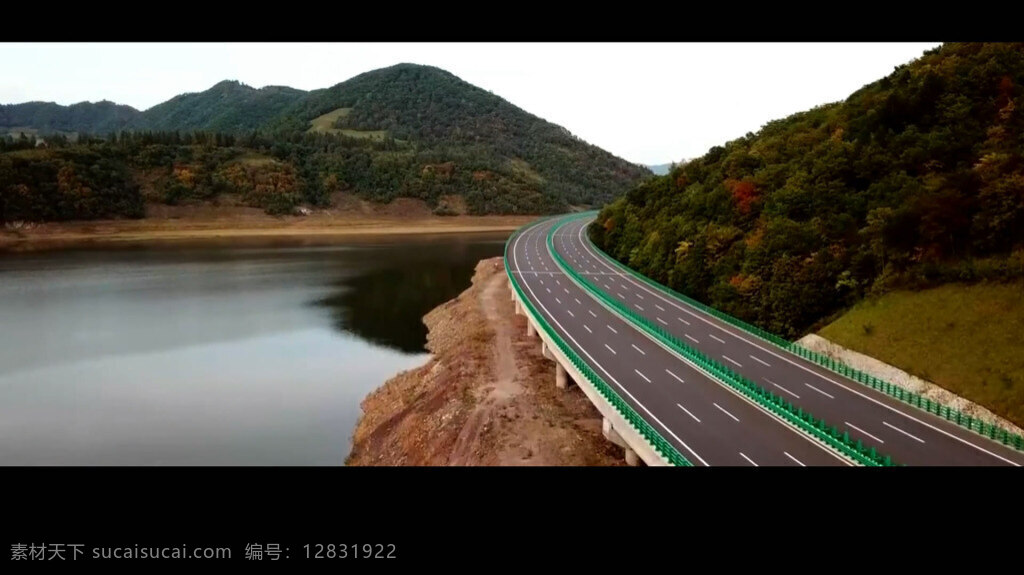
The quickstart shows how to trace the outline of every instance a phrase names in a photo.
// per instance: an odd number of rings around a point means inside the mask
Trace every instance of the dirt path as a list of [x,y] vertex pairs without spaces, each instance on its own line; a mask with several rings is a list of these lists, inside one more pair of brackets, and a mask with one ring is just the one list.
[[511,399],[522,392],[521,372],[516,363],[512,346],[512,326],[507,314],[501,314],[501,296],[506,296],[503,302],[508,303],[507,288],[503,289],[507,282],[506,276],[500,273],[492,276],[485,284],[478,298],[480,307],[485,319],[494,333],[492,342],[491,383],[480,390],[483,397],[478,399],[475,409],[470,415],[458,438],[448,463],[457,466],[466,465],[470,458],[472,446],[477,443],[485,422],[495,418],[496,414],[504,409]]
[[600,415],[578,389],[559,390],[554,386],[553,363],[541,355],[540,340],[525,335],[525,318],[515,315],[500,257],[479,262],[471,288],[427,314],[424,319],[429,328],[428,347],[435,356],[422,367],[399,374],[363,400],[364,413],[353,435],[353,450],[346,463],[352,465],[623,465],[621,450],[602,439]]

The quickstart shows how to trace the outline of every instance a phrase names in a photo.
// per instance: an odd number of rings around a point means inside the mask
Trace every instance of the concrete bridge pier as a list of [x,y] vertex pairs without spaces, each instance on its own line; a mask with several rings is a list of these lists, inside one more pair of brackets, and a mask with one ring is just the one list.
[[517,315],[524,315],[523,308],[521,302],[517,299],[515,300],[516,304],[515,310],[516,314]]
[[532,322],[531,322],[528,317],[527,322],[527,330],[526,332],[528,337],[532,337],[536,335],[536,331],[534,327]]
[[567,373],[564,367],[560,363],[556,362],[556,369],[555,378],[556,388],[561,389],[566,389],[568,386],[567,379],[568,381]]
[[541,349],[543,356],[548,359],[555,360],[555,357],[547,346],[546,342],[542,340],[542,344]]
[[623,448],[627,465],[632,466],[639,466],[640,460],[636,453],[631,449],[625,441],[614,428],[610,420],[604,417],[602,427],[602,431],[605,438],[614,444]]
[[509,278],[508,285],[510,292],[510,297],[512,301],[516,301],[516,295],[514,287],[511,280]]

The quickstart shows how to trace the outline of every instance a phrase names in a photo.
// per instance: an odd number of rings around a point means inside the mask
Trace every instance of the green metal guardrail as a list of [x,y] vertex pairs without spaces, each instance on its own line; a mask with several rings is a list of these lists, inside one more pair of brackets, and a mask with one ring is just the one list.
[[685,458],[674,446],[665,439],[625,401],[562,339],[526,296],[512,272],[508,257],[508,250],[513,241],[527,226],[524,226],[511,235],[505,244],[504,263],[506,273],[522,304],[537,321],[543,331],[548,334],[562,352],[607,402],[650,443],[657,453],[676,466],[693,467],[692,463]]
[[853,441],[847,432],[843,432],[789,402],[782,397],[756,384],[680,340],[664,329],[627,307],[598,288],[569,265],[554,249],[553,238],[556,231],[567,222],[586,215],[568,218],[552,228],[547,237],[547,246],[556,262],[568,276],[590,293],[649,334],[696,365],[702,370],[739,392],[759,405],[856,462],[866,466],[895,466],[890,456],[877,452],[874,447],[865,447],[860,440]]
[[1024,438],[997,425],[990,424],[940,403],[929,399],[849,366],[824,355],[810,350],[704,304],[646,277],[619,262],[593,243],[587,236],[587,240],[592,248],[601,254],[615,266],[631,276],[655,289],[672,296],[752,335],[840,375],[886,394],[891,397],[957,424],[964,428],[1018,450],[1024,451]]

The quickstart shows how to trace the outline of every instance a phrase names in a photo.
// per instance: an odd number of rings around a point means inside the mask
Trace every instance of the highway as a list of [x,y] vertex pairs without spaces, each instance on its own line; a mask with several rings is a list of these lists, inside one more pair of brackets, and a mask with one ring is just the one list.
[[[583,218],[563,224],[554,235],[554,246],[567,263],[579,272],[594,278],[598,287],[717,361],[773,392],[784,396],[797,406],[882,452],[903,465],[1024,466],[1023,453],[981,436],[933,414],[918,409],[783,350],[626,274],[593,248],[584,232],[591,219]],[[645,358],[640,369],[647,368]]]
[[548,251],[546,241],[547,233],[559,220],[549,220],[532,225],[513,239],[509,252],[509,268],[531,302],[562,338],[626,401],[695,466],[841,466],[853,464],[830,449],[811,439],[724,385],[710,378],[675,353],[656,343],[629,323],[610,311],[562,273]]

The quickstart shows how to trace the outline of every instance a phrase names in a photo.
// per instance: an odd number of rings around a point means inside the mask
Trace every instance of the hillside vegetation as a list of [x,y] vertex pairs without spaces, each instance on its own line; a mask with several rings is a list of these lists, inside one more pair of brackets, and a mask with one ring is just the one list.
[[[343,192],[380,203],[402,198],[420,199],[442,216],[463,211],[473,214],[551,213],[607,203],[650,174],[646,168],[624,161],[571,135],[568,131],[517,108],[505,100],[435,67],[402,64],[366,73],[327,89],[309,92],[283,87],[254,88],[229,80],[200,93],[183,94],[143,112],[107,103],[69,106],[34,103],[0,107],[0,134],[18,127],[39,131],[51,149],[15,159],[0,159],[0,167],[11,179],[0,178],[0,218],[15,213],[24,218],[69,219],[97,217],[94,210],[51,209],[43,205],[55,199],[49,168],[36,168],[30,160],[51,163],[69,153],[96,154],[122,166],[124,193],[138,183],[148,201],[214,202],[226,194],[241,195],[247,205],[257,205],[275,213],[287,213],[299,205],[327,207],[336,193]],[[243,155],[273,157],[276,174],[265,177],[249,174],[244,185],[235,160]],[[0,140],[0,153],[32,149],[35,140],[17,135]],[[105,212],[127,215],[136,212],[113,207]],[[84,135],[80,140],[57,135],[72,132]],[[20,185],[16,192],[6,181]]]
[[1020,336],[1024,331],[1024,280],[1001,284],[950,284],[920,291],[897,290],[881,297],[866,300],[820,331],[821,336],[849,348],[876,358],[933,382],[959,395],[982,405],[1020,425],[1024,425],[1024,364]]
[[1008,278],[1024,274],[1024,62],[1023,44],[946,44],[852,94],[847,101],[826,105],[767,124],[760,131],[715,148],[664,176],[644,182],[601,211],[590,237],[614,257],[655,279],[729,313],[788,337],[796,337],[867,296],[900,287],[917,289],[949,282]]

